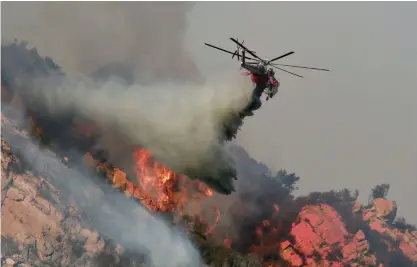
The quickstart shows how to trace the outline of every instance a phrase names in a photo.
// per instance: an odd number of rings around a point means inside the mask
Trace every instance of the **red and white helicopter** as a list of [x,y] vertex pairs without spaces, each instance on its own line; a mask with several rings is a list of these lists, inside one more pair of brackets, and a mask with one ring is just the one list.
[[[253,99],[245,109],[246,113],[245,116],[249,116],[253,115],[253,111],[260,108],[261,104],[260,98],[263,92],[267,94],[267,100],[273,97],[278,91],[279,83],[275,78],[275,73],[272,68],[274,68],[298,77],[303,78],[303,76],[297,74],[284,69],[281,67],[287,67],[308,69],[313,70],[328,71],[330,70],[326,69],[311,67],[283,64],[273,63],[296,52],[292,51],[274,58],[270,60],[261,58],[257,56],[255,51],[250,50],[243,45],[244,41],[240,42],[236,39],[230,38],[237,46],[236,50],[232,52],[216,46],[206,43],[205,45],[227,53],[231,54],[232,58],[237,57],[237,60],[241,62],[241,67],[247,70],[246,75],[249,75],[252,81],[256,86],[253,91]],[[247,57],[246,53],[247,53],[253,57]],[[245,60],[250,60],[249,62]]]

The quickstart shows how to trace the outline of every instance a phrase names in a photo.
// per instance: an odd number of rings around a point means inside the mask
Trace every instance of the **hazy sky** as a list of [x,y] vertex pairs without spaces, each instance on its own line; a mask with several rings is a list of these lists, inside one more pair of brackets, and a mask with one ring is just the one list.
[[417,215],[415,205],[417,201],[417,32],[414,27],[417,23],[417,3],[362,3],[262,2],[233,2],[217,3],[201,2],[196,4],[189,14],[190,26],[188,40],[201,70],[211,73],[215,71],[236,70],[235,75],[239,75],[238,66],[228,55],[202,45],[207,42],[232,50],[236,46],[227,38],[238,37],[263,57],[272,58],[292,50],[297,53],[279,61],[284,64],[300,64],[331,69],[331,72],[325,72],[291,69],[302,75],[304,79],[277,71],[277,75],[281,82],[280,93],[253,116],[247,120],[237,142],[244,146],[253,157],[274,169],[284,168],[300,176],[300,194],[316,190],[351,188],[360,190],[362,201],[366,200],[372,187],[380,183],[391,183],[389,198],[399,201],[399,214],[407,214],[408,219],[417,224]]
[[[399,214],[406,214],[410,221],[417,223],[416,203],[417,199],[417,30],[417,2],[371,2],[316,2],[197,2],[192,8],[181,3],[178,7],[149,5],[133,8],[129,6],[114,8],[119,4],[94,6],[86,4],[82,10],[74,5],[70,9],[61,4],[49,5],[42,11],[39,3],[28,6],[8,3],[8,11],[2,12],[2,37],[25,39],[37,47],[42,54],[52,56],[62,67],[80,69],[97,67],[99,63],[115,59],[127,61],[142,59],[144,44],[150,52],[147,59],[158,62],[158,68],[169,72],[188,65],[189,55],[182,50],[183,43],[180,37],[185,33],[186,43],[203,74],[213,78],[216,72],[239,76],[239,64],[228,55],[205,46],[205,41],[231,50],[235,48],[229,37],[238,37],[264,57],[271,58],[293,50],[297,53],[278,62],[327,68],[332,72],[325,72],[291,69],[306,78],[302,79],[277,71],[281,85],[278,96],[263,105],[256,115],[247,119],[237,141],[246,148],[254,158],[265,163],[272,169],[284,168],[301,176],[299,193],[347,188],[361,190],[361,200],[366,200],[372,187],[381,183],[391,183],[389,198],[399,201]],[[184,15],[188,13],[188,22],[183,24]],[[177,53],[186,60],[178,60]]]

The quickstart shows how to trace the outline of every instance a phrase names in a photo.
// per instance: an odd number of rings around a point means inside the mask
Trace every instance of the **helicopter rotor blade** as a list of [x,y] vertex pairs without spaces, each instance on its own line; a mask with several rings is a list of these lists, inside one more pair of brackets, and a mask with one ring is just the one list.
[[302,78],[304,77],[302,76],[297,74],[286,70],[278,67],[276,66],[272,66],[280,70],[288,73],[299,77]]
[[[221,48],[207,43],[204,44],[206,45],[213,48],[217,49],[226,53],[228,53],[232,55],[234,55],[234,53],[232,52]],[[245,59],[254,60],[255,60],[255,59],[248,57],[245,56]]]
[[236,51],[235,49],[233,56],[232,54],[232,60],[236,55],[238,60],[239,60],[239,48],[237,45]]
[[256,55],[255,54],[255,53],[251,51],[244,46],[236,40],[234,38],[230,38],[230,40],[231,40],[237,44],[237,45],[241,47],[248,53],[254,57],[262,61],[264,61]]
[[280,64],[274,63],[270,65],[275,66],[284,66],[288,67],[301,68],[307,69],[318,70],[325,71],[329,71],[331,70],[326,69],[311,67],[302,66],[294,65]]
[[272,59],[268,61],[268,65],[269,64],[272,62],[282,58],[290,55],[296,53],[292,51],[290,52],[289,52],[285,54],[278,57]]
[[[240,43],[237,38],[228,38],[231,40],[237,45],[236,50],[232,52],[219,47],[206,43],[204,44],[210,47],[232,55],[233,59],[236,55],[238,60],[242,57],[248,60],[252,60],[252,62],[246,62],[246,64],[252,65],[262,63],[265,67],[269,65],[272,67],[282,71],[301,78],[305,78],[304,77],[295,73],[289,71],[285,69],[278,67],[279,66],[297,68],[324,71],[331,71],[328,69],[320,68],[295,65],[271,63],[277,60],[288,56],[296,52],[292,51],[272,59],[271,60],[263,59],[256,55],[254,51],[249,50],[248,48],[243,45],[244,40]],[[242,52],[246,52],[253,57],[242,56],[245,54]]]
[[239,61],[239,56],[240,56],[237,50],[233,53],[232,58],[233,59],[236,55]]

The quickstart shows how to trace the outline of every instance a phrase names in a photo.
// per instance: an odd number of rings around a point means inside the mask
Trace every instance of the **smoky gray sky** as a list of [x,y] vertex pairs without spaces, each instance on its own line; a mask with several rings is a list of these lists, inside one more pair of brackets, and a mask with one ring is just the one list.
[[284,64],[314,66],[331,69],[331,72],[324,72],[294,69],[291,70],[302,75],[303,79],[277,71],[281,86],[277,97],[263,105],[256,115],[247,119],[237,142],[245,147],[254,158],[265,163],[273,169],[284,168],[301,176],[299,193],[347,188],[359,189],[361,201],[366,201],[372,186],[382,183],[391,183],[389,198],[397,200],[399,207],[399,215],[405,215],[410,221],[417,223],[415,204],[417,200],[417,33],[414,28],[417,23],[417,3],[396,3],[324,2],[320,3],[292,2],[200,2],[195,5],[189,14],[188,42],[201,70],[207,74],[234,70],[231,75],[239,75],[239,65],[228,55],[204,46],[205,41],[233,51],[235,45],[227,38],[238,37],[263,57],[272,58],[292,50],[297,53],[279,61]]

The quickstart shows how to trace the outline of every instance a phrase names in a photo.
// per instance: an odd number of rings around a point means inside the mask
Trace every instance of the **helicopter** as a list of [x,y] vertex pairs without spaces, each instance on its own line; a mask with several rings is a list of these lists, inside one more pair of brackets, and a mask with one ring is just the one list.
[[[302,78],[304,77],[300,75],[282,68],[283,67],[288,67],[324,71],[329,71],[331,70],[320,68],[276,63],[277,60],[284,58],[295,53],[294,50],[271,59],[263,59],[257,55],[255,51],[249,49],[243,45],[244,41],[240,42],[234,38],[228,38],[236,44],[236,48],[233,52],[208,43],[204,43],[205,45],[210,47],[232,55],[232,60],[235,56],[240,63],[241,67],[247,70],[246,75],[250,76],[252,82],[256,85],[252,92],[252,97],[248,104],[239,114],[240,119],[234,122],[234,126],[225,126],[225,130],[227,139],[230,140],[235,137],[235,135],[238,129],[242,125],[244,117],[248,116],[252,116],[254,111],[260,108],[262,104],[261,97],[264,92],[267,95],[266,100],[267,101],[276,95],[278,91],[279,83],[275,77],[275,73],[272,68],[274,68],[289,74]],[[247,52],[251,57],[246,56]]]
[[[243,45],[244,40],[240,43],[238,39],[230,38],[237,46],[234,52],[229,51],[214,45],[206,43],[204,44],[210,47],[224,52],[232,55],[232,59],[236,56],[238,61],[241,60],[241,68],[244,68],[250,72],[246,73],[257,86],[254,90],[260,97],[259,92],[263,92],[268,95],[267,100],[273,97],[277,92],[277,88],[279,84],[275,83],[275,88],[273,83],[276,78],[270,79],[271,73],[273,77],[274,73],[272,68],[266,69],[270,66],[281,71],[285,72],[298,77],[302,78],[304,77],[300,75],[281,68],[284,67],[301,68],[306,69],[324,71],[330,71],[327,69],[319,68],[302,66],[296,65],[282,64],[274,63],[278,60],[293,54],[295,53],[294,50],[274,58],[270,60],[266,59],[262,59],[261,57],[257,56],[255,51],[249,49]],[[247,53],[253,57],[247,57],[246,54]],[[268,90],[265,92],[264,89],[268,86]]]

